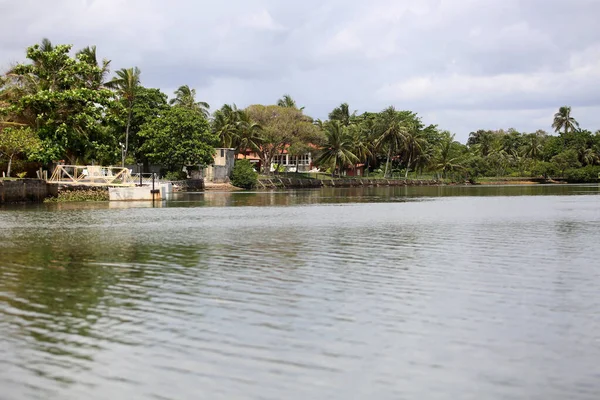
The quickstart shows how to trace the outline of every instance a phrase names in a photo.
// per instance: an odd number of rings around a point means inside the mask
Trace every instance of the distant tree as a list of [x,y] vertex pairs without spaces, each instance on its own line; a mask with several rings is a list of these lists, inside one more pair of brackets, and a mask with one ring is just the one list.
[[123,69],[116,71],[116,76],[105,85],[112,89],[114,89],[125,103],[125,107],[127,115],[126,118],[125,141],[124,150],[123,148],[124,155],[123,159],[126,159],[129,147],[129,136],[133,110],[133,108],[136,98],[137,90],[140,85],[140,70],[136,67],[133,68]]
[[324,125],[325,131],[325,142],[316,161],[318,165],[326,165],[331,166],[331,176],[335,176],[336,171],[341,171],[348,166],[352,166],[360,160],[352,151],[354,146],[352,136],[349,132],[347,127],[343,126],[341,122],[333,120]]
[[210,107],[208,103],[199,101],[196,101],[196,90],[191,88],[187,85],[181,85],[174,93],[176,97],[170,100],[171,105],[183,107],[194,110],[197,110],[202,113],[204,117],[208,118],[210,115]]
[[296,101],[288,94],[284,94],[282,98],[281,98],[277,101],[276,105],[280,107],[291,108],[295,108],[301,110],[305,109],[304,108],[304,107],[299,108],[297,105]]
[[567,149],[552,158],[551,162],[556,168],[560,172],[561,176],[564,176],[566,170],[570,168],[576,168],[581,167],[581,163],[579,161],[577,152],[573,149]]
[[397,112],[394,107],[390,106],[381,112],[378,117],[378,136],[375,141],[377,148],[381,150],[386,149],[386,162],[384,176],[387,177],[390,170],[390,163],[391,157],[397,155],[406,148],[407,138],[409,131],[409,125],[414,117],[414,114],[410,112]]
[[341,105],[333,109],[331,113],[329,113],[329,119],[338,121],[345,126],[349,126],[352,118],[356,116],[356,110],[351,115],[348,103],[342,103]]
[[39,150],[41,145],[40,141],[33,131],[27,127],[13,127],[1,128],[0,126],[0,156],[7,158],[7,165],[6,176],[10,177],[11,173],[11,168],[14,157],[21,154],[30,154]]
[[570,131],[572,132],[579,128],[579,123],[571,115],[571,106],[563,106],[559,108],[558,112],[554,114],[554,118],[552,126],[557,133],[564,129],[565,136]]
[[139,134],[145,141],[141,149],[143,155],[153,162],[163,165],[170,171],[176,171],[186,165],[207,165],[213,162],[214,147],[218,144],[218,137],[211,132],[208,121],[199,112],[182,107],[172,107],[164,112],[160,118],[155,118],[141,127]]
[[251,105],[246,110],[252,123],[258,124],[261,128],[257,133],[260,145],[255,150],[261,159],[263,173],[269,174],[271,165],[275,156],[284,154],[285,149],[297,143],[314,143],[320,140],[321,133],[317,127],[312,123],[312,119],[304,115],[301,110],[292,107],[288,107],[257,105]]

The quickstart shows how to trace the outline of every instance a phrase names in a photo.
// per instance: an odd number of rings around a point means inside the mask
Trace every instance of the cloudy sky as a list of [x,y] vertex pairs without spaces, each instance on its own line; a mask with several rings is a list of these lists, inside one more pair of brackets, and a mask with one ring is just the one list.
[[207,101],[214,107],[233,102],[240,106],[256,103],[272,103],[284,93],[290,93],[314,118],[325,118],[332,108],[343,102],[360,111],[378,111],[389,105],[418,112],[426,123],[434,123],[457,134],[457,138],[464,141],[471,130],[513,127],[521,131],[549,130],[553,114],[560,105],[571,105],[575,116],[585,129],[600,130],[600,0],[306,0],[295,2],[284,0],[230,0],[226,1],[176,0],[0,0],[0,68],[24,60],[24,48],[47,37],[54,43],[72,43],[77,48],[95,44],[100,55],[112,60],[112,69],[139,66],[144,86],[158,87],[171,94],[178,85],[187,84],[197,89],[199,100]]

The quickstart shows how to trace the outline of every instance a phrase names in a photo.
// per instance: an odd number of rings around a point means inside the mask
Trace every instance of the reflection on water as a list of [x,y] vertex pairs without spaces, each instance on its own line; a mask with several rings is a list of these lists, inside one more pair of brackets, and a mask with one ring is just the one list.
[[[113,208],[112,204],[13,206],[0,213],[0,399],[147,399],[250,399],[362,398],[495,399],[546,398],[595,399],[599,391],[600,271],[597,266],[600,255],[600,197],[577,195],[597,193],[598,187],[561,187],[555,196],[519,196],[515,189],[491,188],[506,197],[466,197],[462,187],[439,193],[439,188],[388,188],[259,193],[212,193],[184,195],[155,209],[141,203],[132,208]],[[200,207],[236,205],[254,207]]]

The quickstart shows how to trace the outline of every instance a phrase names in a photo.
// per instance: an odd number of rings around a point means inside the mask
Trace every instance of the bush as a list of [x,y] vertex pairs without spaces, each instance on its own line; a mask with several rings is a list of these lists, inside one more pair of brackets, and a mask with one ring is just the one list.
[[600,166],[593,166],[589,165],[583,168],[571,169],[565,171],[565,179],[570,183],[585,183],[598,182],[598,178],[600,173]]
[[64,190],[59,192],[57,197],[53,197],[45,199],[44,202],[74,202],[97,201],[109,201],[109,191],[105,188],[88,188],[90,189],[82,190],[78,189],[72,190]]
[[164,175],[164,179],[168,181],[178,181],[187,179],[187,175],[186,172],[182,171],[169,171]]
[[254,169],[250,161],[243,159],[236,161],[231,175],[231,182],[234,186],[246,189],[251,189],[257,186],[258,178],[258,173]]

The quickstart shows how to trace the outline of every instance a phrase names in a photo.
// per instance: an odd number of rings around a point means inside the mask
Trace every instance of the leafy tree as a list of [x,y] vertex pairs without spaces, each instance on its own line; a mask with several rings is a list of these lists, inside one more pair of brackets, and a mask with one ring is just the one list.
[[170,100],[169,104],[176,106],[184,107],[189,109],[196,110],[202,113],[205,118],[208,118],[210,115],[210,107],[208,103],[204,102],[196,102],[196,90],[191,88],[187,85],[181,85],[174,93],[176,97]]
[[126,118],[125,143],[123,150],[123,160],[126,160],[129,147],[129,136],[132,118],[133,108],[136,98],[137,90],[140,84],[140,77],[141,71],[136,67],[133,68],[116,70],[116,76],[106,84],[106,86],[116,91],[125,103],[125,107],[127,114]]
[[579,161],[577,152],[573,149],[567,149],[552,158],[551,162],[555,165],[557,170],[560,171],[561,176],[564,176],[566,170],[570,168],[577,168],[581,166]]
[[570,131],[572,132],[579,128],[579,123],[571,115],[571,106],[563,106],[559,108],[558,112],[554,114],[554,118],[552,126],[557,133],[563,130],[565,135]]
[[316,143],[320,141],[321,135],[320,131],[312,124],[312,119],[304,115],[301,110],[291,107],[253,105],[245,109],[249,117],[252,122],[258,124],[261,128],[258,132],[260,146],[255,149],[261,160],[263,173],[269,174],[272,161],[275,156],[283,153],[286,148],[297,143]]
[[8,161],[7,165],[6,176],[10,177],[13,158],[18,155],[23,154],[28,155],[40,150],[40,141],[33,131],[27,127],[8,127],[0,130],[0,155],[6,157]]
[[257,186],[258,178],[258,173],[254,169],[250,161],[243,159],[236,161],[231,175],[231,182],[234,186],[246,189],[251,189]]
[[[147,162],[141,149],[146,139],[138,135],[142,126],[163,115],[169,108],[167,95],[158,89],[154,88],[148,88],[141,86],[137,86],[135,94],[135,101],[132,106],[129,133],[129,152],[137,162]],[[125,125],[126,121],[120,121],[114,128],[117,132],[122,132],[126,127]],[[119,136],[115,134],[111,148],[118,149],[118,144],[116,138]],[[121,98],[121,102],[126,110],[128,100],[125,98]]]
[[335,176],[336,171],[341,171],[349,166],[353,166],[360,159],[352,152],[353,148],[352,136],[349,132],[347,127],[343,126],[339,121],[330,121],[324,125],[325,129],[325,143],[316,162],[319,165],[331,165],[331,177]]
[[35,132],[42,141],[40,155],[42,162],[66,158],[73,162],[88,155],[94,157],[92,143],[101,140],[104,133],[103,126],[115,119],[113,110],[118,109],[112,92],[102,87],[102,77],[108,65],[106,60],[100,67],[92,57],[90,49],[77,53],[74,58],[69,55],[72,45],[53,45],[45,38],[42,43],[27,48],[27,57],[30,62],[26,64],[18,64],[2,77],[1,112],[9,121],[28,126]]
[[164,112],[160,118],[156,118],[145,124],[141,128],[139,136],[145,140],[141,150],[150,161],[164,166],[170,171],[174,171],[186,165],[207,165],[213,162],[214,147],[218,142],[218,138],[211,131],[207,120],[199,112],[182,107],[172,107]]

